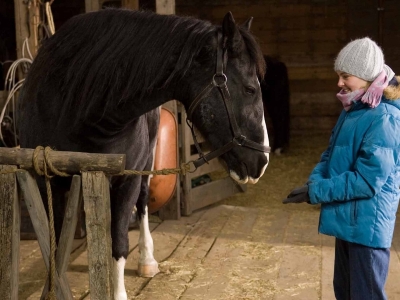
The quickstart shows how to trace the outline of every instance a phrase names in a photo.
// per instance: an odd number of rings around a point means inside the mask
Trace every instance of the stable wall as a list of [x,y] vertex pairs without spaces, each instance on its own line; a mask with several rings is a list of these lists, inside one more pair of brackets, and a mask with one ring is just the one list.
[[291,131],[331,130],[342,108],[335,96],[338,90],[337,83],[337,76],[333,69],[333,62],[340,49],[352,39],[364,36],[368,36],[383,44],[387,62],[395,71],[400,72],[400,26],[395,24],[400,17],[400,7],[396,0],[384,0],[384,10],[378,10],[379,0],[366,0],[362,1],[354,0],[257,0],[250,1],[230,0],[209,1],[204,0],[176,0],[176,14],[181,15],[190,15],[209,20],[215,24],[220,24],[225,14],[230,10],[238,23],[244,22],[248,17],[253,16],[252,32],[258,39],[264,54],[275,56],[279,57],[288,67],[291,95]]
[[[397,0],[256,0],[175,0],[176,15],[188,15],[208,20],[216,24],[220,24],[225,14],[230,10],[238,23],[244,22],[248,17],[253,16],[252,31],[258,39],[263,52],[269,55],[278,56],[288,67],[291,91],[291,131],[331,130],[342,107],[335,96],[338,89],[336,85],[337,77],[332,68],[334,59],[340,49],[350,40],[358,37],[369,36],[378,42],[384,50],[387,63],[393,68],[396,73],[400,73],[400,27],[398,23],[400,16],[400,6]],[[85,12],[85,0],[73,0],[69,1],[55,1],[52,5],[55,24],[58,29],[70,16]],[[155,10],[155,0],[139,0],[139,8],[144,9]],[[121,1],[101,1],[112,5]],[[0,12],[6,10],[6,4],[2,4]]]

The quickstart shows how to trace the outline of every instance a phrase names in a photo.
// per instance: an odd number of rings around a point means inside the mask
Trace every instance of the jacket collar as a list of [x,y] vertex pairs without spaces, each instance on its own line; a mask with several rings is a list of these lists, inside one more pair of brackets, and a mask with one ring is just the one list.
[[396,100],[400,99],[400,76],[396,76],[394,79],[397,81],[397,85],[389,85],[384,91],[384,97],[388,100]]

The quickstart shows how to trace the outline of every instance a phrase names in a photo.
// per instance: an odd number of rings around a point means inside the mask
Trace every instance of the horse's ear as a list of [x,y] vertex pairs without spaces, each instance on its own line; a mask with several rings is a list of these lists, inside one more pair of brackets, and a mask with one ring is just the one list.
[[244,46],[244,42],[231,12],[228,12],[223,19],[222,28],[225,44],[228,50],[232,53],[237,54],[241,52]]
[[250,29],[253,19],[253,17],[249,17],[251,18],[247,19],[247,21],[244,21],[246,22],[242,24],[241,27],[245,28],[247,31],[250,31]]

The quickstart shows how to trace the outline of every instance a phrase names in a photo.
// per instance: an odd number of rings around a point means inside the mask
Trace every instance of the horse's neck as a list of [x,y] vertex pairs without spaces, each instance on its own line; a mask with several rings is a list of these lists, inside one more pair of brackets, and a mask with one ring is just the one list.
[[152,110],[171,100],[174,100],[173,96],[173,92],[169,89],[165,89],[161,90],[156,90],[149,94],[138,102],[136,99],[131,99],[127,100],[123,104],[119,105],[117,109],[113,109],[109,117],[112,118],[122,124],[123,123],[127,124],[143,115]]

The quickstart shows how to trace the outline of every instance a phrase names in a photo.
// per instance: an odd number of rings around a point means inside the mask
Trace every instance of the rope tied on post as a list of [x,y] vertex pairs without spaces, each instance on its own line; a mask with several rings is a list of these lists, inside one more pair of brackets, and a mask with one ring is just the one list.
[[[50,259],[49,263],[50,267],[49,278],[49,291],[47,295],[46,299],[51,300],[56,299],[55,284],[56,264],[55,259],[56,247],[57,249],[56,241],[54,223],[53,203],[51,187],[50,180],[55,175],[48,175],[48,167],[52,173],[61,176],[66,177],[71,175],[64,172],[61,172],[56,169],[49,158],[49,153],[53,150],[49,147],[45,147],[39,146],[35,148],[32,159],[34,168],[37,174],[45,177],[46,188],[47,192],[48,208],[49,219],[50,241]],[[44,150],[43,172],[39,165],[38,159],[39,152]]]
[[[49,271],[49,290],[45,300],[56,300],[56,292],[55,283],[56,275],[56,261],[55,256],[57,247],[54,224],[53,201],[50,181],[54,176],[67,177],[74,175],[59,170],[54,166],[50,156],[51,152],[55,150],[50,147],[37,146],[34,150],[32,155],[31,166],[39,176],[44,176],[46,185],[47,195],[49,224],[50,246]],[[113,176],[146,175],[163,175],[180,174],[185,175],[196,170],[196,166],[191,161],[187,163],[181,163],[180,168],[175,168],[155,170],[124,170],[119,173],[107,174]],[[16,172],[7,170],[5,171],[0,171],[0,175],[12,173]],[[6,164],[14,164],[19,165],[18,162],[10,161],[12,162],[6,160]],[[41,166],[40,163],[42,159],[41,155],[43,150],[43,161]]]

